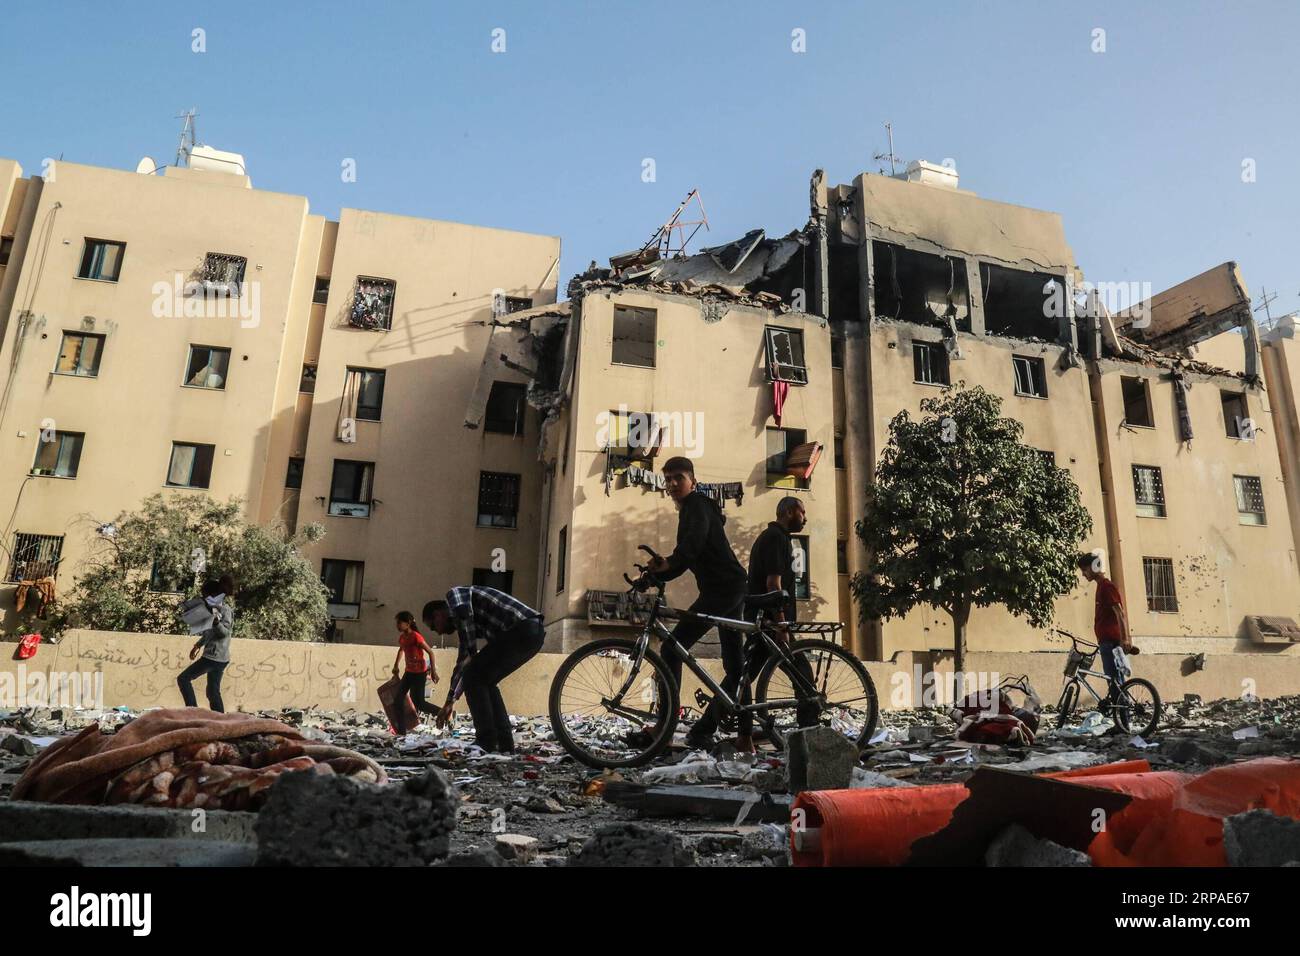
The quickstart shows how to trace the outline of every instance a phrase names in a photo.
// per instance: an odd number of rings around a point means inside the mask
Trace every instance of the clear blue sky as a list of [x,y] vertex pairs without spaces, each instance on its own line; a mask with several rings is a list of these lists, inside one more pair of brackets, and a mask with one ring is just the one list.
[[[898,156],[956,161],[963,185],[984,197],[1058,211],[1080,265],[1093,281],[1150,281],[1156,291],[1230,258],[1239,261],[1253,296],[1263,287],[1280,292],[1273,314],[1300,308],[1300,5],[1290,2],[956,3],[624,2],[227,2],[218,4],[71,2],[6,6],[0,52],[8,81],[0,86],[0,153],[35,173],[46,156],[131,170],[142,155],[172,161],[183,107],[197,106],[200,140],[245,154],[255,187],[306,195],[314,211],[334,218],[346,206],[561,235],[561,283],[589,262],[640,245],[692,187],[700,188],[713,228],[700,245],[728,241],[756,225],[781,234],[806,221],[808,174],[823,166],[834,183],[877,167],[871,156],[885,149],[883,121],[893,121]],[[191,52],[191,30],[205,29],[207,53]],[[357,160],[357,182],[340,181],[345,157]],[[791,30],[806,30],[806,53],[791,52]],[[506,53],[491,52],[492,30],[506,30]],[[656,161],[657,182],[641,182],[645,157]],[[1242,183],[1242,162],[1255,160],[1256,182]],[[1095,28],[1105,29],[1106,52],[1091,51]]]

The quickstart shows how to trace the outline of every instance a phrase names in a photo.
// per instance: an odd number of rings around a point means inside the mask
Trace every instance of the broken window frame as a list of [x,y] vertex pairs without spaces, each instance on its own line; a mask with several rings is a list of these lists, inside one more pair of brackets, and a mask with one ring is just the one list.
[[[38,580],[44,577],[56,576],[61,559],[61,552],[64,536],[15,531],[13,547],[9,554],[5,583],[18,583],[24,580]],[[34,574],[30,565],[36,565]]]
[[335,459],[332,468],[327,513],[334,517],[371,518],[374,502],[373,492],[375,471],[375,462],[345,459]]
[[[810,477],[802,477],[789,471],[787,463],[794,451],[814,443],[809,441],[806,429],[779,427],[768,427],[765,431],[767,453],[766,460],[766,485],[770,488],[805,490],[810,487]],[[774,434],[782,435],[782,447],[780,451],[775,451]]]
[[195,277],[205,291],[227,294],[232,297],[239,297],[242,292],[247,265],[247,257],[231,254],[208,252],[196,273]]
[[[773,326],[765,326],[765,350],[767,379],[769,383],[779,381],[792,385],[808,385],[808,372],[802,330]],[[788,362],[780,360],[783,354],[789,358]]]
[[[1242,425],[1246,422],[1250,421],[1249,400],[1246,392],[1234,392],[1221,389],[1220,394],[1226,437],[1247,442],[1253,439],[1243,432]],[[1241,411],[1240,415],[1232,414],[1229,408],[1235,404]]]
[[1147,600],[1148,611],[1155,613],[1178,613],[1178,600],[1172,559],[1143,556],[1142,560]]
[[351,307],[348,316],[347,323],[353,327],[371,331],[391,331],[395,304],[396,280],[379,277],[357,275]]
[[521,496],[522,476],[519,474],[481,470],[477,502],[477,513],[476,526],[482,528],[509,529],[517,528]]
[[[1066,316],[1050,316],[1046,305],[1052,294],[1043,290],[1050,283],[1058,283],[1061,310],[1066,309],[1065,301],[1069,287],[1063,275],[1019,269],[992,262],[980,261],[979,266],[985,334],[994,337],[1021,339],[1037,339],[1061,343],[1062,325]],[[1025,299],[1038,302],[1036,308],[1029,310],[1033,320],[1022,318],[1019,314],[1008,320],[1001,312],[1002,306],[995,297],[993,308],[989,306],[990,297],[996,292],[1001,294],[1008,281],[1023,284],[1015,293]]]
[[[642,368],[655,368],[657,359],[657,323],[658,315],[656,309],[615,304],[613,308],[611,339],[611,364],[625,367]],[[649,339],[624,335],[620,336],[620,323],[625,333],[631,328],[638,327],[636,323],[645,321],[648,315],[650,334]],[[626,354],[629,349],[635,354],[638,346],[642,348],[648,346],[648,362],[634,360],[641,356]],[[620,345],[624,349],[623,359],[619,359]]]
[[1244,526],[1267,526],[1266,511],[1261,480],[1260,476],[1233,475],[1234,492],[1240,524]]
[[912,341],[914,383],[942,387],[950,386],[950,368],[947,348],[941,343]]
[[[1045,360],[1040,356],[1012,355],[1013,366],[1015,395],[1022,397],[1047,400],[1048,396],[1046,369]],[[1022,382],[1027,382],[1030,389],[1041,387],[1041,392],[1022,389]],[[1026,370],[1022,376],[1022,368]]]
[[[1121,376],[1121,394],[1124,410],[1124,421],[1128,426],[1154,429],[1155,425],[1152,406],[1150,384],[1147,378],[1138,376]],[[1133,386],[1141,387],[1142,391],[1141,401],[1144,421],[1137,421],[1130,417],[1130,412],[1136,403],[1137,397],[1128,391]]]
[[1132,475],[1136,513],[1138,517],[1159,518],[1167,518],[1167,504],[1163,482],[1162,469],[1158,466],[1139,464],[1132,464]]
[[[76,377],[98,378],[106,338],[104,334],[75,331],[63,331],[54,374]],[[94,340],[94,350],[88,353],[87,346]],[[69,355],[70,345],[75,350]]]
[[[872,311],[877,317],[953,329],[958,332],[971,332],[972,303],[967,261],[964,256],[923,251],[881,239],[872,239],[871,243],[873,283]],[[958,313],[950,318],[946,307],[943,315],[939,315],[923,293],[924,289],[935,290],[934,281],[947,284],[946,296]],[[946,281],[941,274],[946,264],[948,271]],[[960,315],[963,301],[965,315]]]
[[[483,424],[484,432],[509,435],[516,438],[524,434],[525,422],[527,385],[523,383],[497,381],[493,381],[490,390],[487,402],[484,407]],[[506,415],[503,408],[509,403],[508,396],[513,396],[513,413]]]
[[359,616],[364,578],[365,561],[324,558],[322,562],[320,579],[330,593],[327,599],[328,614],[335,620],[357,620]]

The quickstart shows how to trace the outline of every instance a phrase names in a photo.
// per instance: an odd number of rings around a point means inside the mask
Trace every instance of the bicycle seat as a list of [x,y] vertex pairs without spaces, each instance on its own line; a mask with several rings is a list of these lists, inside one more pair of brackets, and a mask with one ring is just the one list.
[[787,603],[789,599],[788,592],[782,589],[757,595],[748,595],[745,599],[745,606],[747,610],[773,610],[781,607]]

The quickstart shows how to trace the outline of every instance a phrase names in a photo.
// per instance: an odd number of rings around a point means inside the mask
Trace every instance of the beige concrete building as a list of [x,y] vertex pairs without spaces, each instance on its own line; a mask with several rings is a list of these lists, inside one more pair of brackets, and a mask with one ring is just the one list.
[[[502,578],[523,594],[535,587],[539,478],[534,449],[538,419],[523,404],[521,389],[500,391],[485,429],[468,432],[459,420],[496,313],[555,301],[560,242],[558,238],[346,209],[335,223],[310,213],[306,198],[253,189],[243,173],[173,166],[154,176],[59,162],[40,176],[25,178],[15,162],[0,161],[0,212],[4,241],[0,285],[4,387],[0,403],[0,500],[5,501],[3,628],[18,630],[13,584],[54,574],[59,590],[71,585],[97,526],[156,492],[243,497],[249,520],[288,526],[320,521],[327,532],[311,553],[334,592],[335,639],[390,642],[395,611],[419,606],[439,589],[493,569],[493,549],[505,549]],[[494,513],[484,517],[474,508],[482,474],[497,476]]]

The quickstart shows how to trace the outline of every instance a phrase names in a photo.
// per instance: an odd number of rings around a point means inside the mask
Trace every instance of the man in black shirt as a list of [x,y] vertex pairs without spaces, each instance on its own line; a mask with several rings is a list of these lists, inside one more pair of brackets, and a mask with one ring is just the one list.
[[[659,558],[651,563],[649,570],[668,582],[689,570],[696,580],[699,596],[688,610],[741,621],[747,574],[734,555],[724,530],[725,518],[717,502],[697,491],[693,463],[685,457],[672,457],[662,466],[668,490],[680,509],[676,548],[667,558]],[[718,628],[725,674],[721,686],[731,695],[736,695],[744,665],[743,640],[740,634],[728,628]],[[718,723],[718,706],[712,702],[686,737],[690,748],[710,748]],[[709,625],[690,619],[682,619],[673,631],[676,642],[688,649],[708,631]],[[666,654],[666,662],[680,689],[683,661],[676,654]]]

